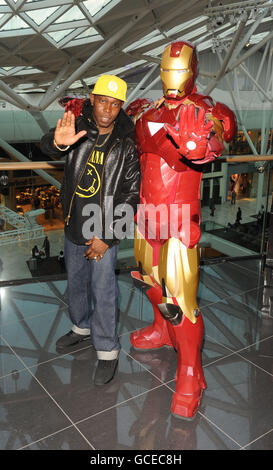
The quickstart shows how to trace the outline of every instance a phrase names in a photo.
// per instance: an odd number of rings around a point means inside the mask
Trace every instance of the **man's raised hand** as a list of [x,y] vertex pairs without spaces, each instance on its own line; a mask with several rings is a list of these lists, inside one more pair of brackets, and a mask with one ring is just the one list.
[[65,112],[62,118],[58,120],[55,131],[54,136],[55,143],[59,146],[70,146],[72,145],[85,135],[87,131],[81,131],[76,134],[75,127],[75,118],[74,114],[70,111]]

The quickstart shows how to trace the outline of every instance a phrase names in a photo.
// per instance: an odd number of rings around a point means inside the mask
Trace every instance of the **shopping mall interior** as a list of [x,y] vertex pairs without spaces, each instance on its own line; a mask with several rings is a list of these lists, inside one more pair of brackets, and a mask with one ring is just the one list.
[[[273,409],[271,405],[273,372],[273,249],[273,169],[273,0],[223,1],[129,0],[0,0],[0,350],[0,450],[55,450],[124,451],[273,450]],[[236,117],[238,130],[217,160],[203,165],[200,192],[201,217],[200,272],[197,299],[204,321],[204,339],[202,347],[202,364],[207,385],[197,412],[192,420],[181,419],[171,412],[177,363],[176,348],[145,350],[135,349],[130,342],[130,333],[153,322],[153,309],[144,287],[134,282],[130,272],[139,270],[134,253],[134,231],[120,242],[116,268],[119,290],[118,330],[121,347],[117,371],[113,380],[102,388],[92,384],[97,360],[95,350],[89,339],[61,352],[56,349],[56,340],[71,329],[67,291],[67,275],[64,257],[64,224],[60,193],[65,161],[54,161],[40,150],[40,140],[63,115],[65,98],[88,98],[100,74],[114,74],[125,80],[128,86],[125,108],[137,98],[147,98],[152,103],[162,97],[160,66],[162,52],[172,41],[188,41],[196,46],[198,61],[197,91],[229,107]]]

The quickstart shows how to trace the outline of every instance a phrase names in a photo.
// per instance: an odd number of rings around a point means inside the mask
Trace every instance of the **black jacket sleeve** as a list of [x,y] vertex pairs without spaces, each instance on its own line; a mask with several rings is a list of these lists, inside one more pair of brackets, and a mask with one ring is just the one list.
[[66,151],[61,151],[57,149],[54,145],[54,136],[55,128],[52,128],[48,133],[43,136],[40,142],[40,150],[46,155],[53,158],[54,159],[58,159],[58,160],[65,156],[70,150],[70,146]]

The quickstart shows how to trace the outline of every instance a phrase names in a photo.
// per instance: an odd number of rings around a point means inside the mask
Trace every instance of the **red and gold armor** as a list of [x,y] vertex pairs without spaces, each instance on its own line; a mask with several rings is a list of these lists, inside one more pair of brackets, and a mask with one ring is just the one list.
[[[177,352],[176,388],[173,397],[171,410],[175,416],[190,419],[194,417],[198,409],[206,384],[201,363],[201,351],[204,329],[202,316],[197,303],[197,295],[199,279],[199,252],[198,243],[201,237],[200,222],[200,187],[202,175],[202,164],[212,161],[221,155],[224,148],[223,141],[227,142],[233,138],[236,130],[236,122],[233,112],[221,103],[214,104],[212,98],[196,93],[197,60],[194,46],[184,41],[179,41],[168,46],[162,54],[161,73],[164,95],[162,99],[143,110],[139,109],[134,101],[127,109],[128,114],[136,114],[136,142],[140,159],[142,181],[135,241],[135,257],[140,270],[131,274],[139,284],[145,287],[154,311],[154,320],[152,324],[131,334],[131,343],[135,348],[145,350],[172,346]],[[176,230],[172,230],[175,220]]]

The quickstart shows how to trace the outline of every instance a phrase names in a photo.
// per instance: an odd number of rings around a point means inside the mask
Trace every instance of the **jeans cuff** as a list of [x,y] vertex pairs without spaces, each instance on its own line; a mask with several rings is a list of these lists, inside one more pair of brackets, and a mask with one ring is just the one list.
[[119,350],[113,350],[111,351],[96,351],[97,353],[97,358],[100,360],[112,360],[117,359],[119,354]]
[[71,328],[74,333],[81,335],[89,335],[90,333],[90,329],[86,328],[80,328],[75,325],[73,325],[72,328]]

